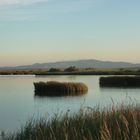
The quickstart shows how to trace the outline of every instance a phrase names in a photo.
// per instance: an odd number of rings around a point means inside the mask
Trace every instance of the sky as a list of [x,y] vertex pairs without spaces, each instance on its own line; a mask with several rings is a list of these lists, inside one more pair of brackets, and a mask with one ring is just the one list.
[[0,66],[12,66],[29,64],[70,60],[89,59],[94,59],[116,61],[124,61],[136,63],[140,63],[140,4],[140,0],[0,0]]

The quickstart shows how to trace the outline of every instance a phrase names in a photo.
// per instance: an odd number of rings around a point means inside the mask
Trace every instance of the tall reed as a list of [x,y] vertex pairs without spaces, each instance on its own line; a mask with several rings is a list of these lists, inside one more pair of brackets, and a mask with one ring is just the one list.
[[72,116],[71,116],[67,113],[62,117],[56,116],[51,120],[49,121],[45,118],[37,121],[33,120],[28,122],[21,130],[16,133],[5,136],[3,140],[140,140],[140,111],[139,107],[134,105],[133,107],[132,105],[127,107],[123,106],[119,108],[112,108],[108,110],[106,109],[102,111],[98,109],[89,109],[83,110],[76,114]]
[[35,89],[35,94],[37,95],[44,96],[42,95],[51,96],[67,96],[80,95],[86,93],[88,91],[88,87],[83,83],[78,83],[66,82],[62,82],[51,81],[47,82],[42,82],[34,83]]

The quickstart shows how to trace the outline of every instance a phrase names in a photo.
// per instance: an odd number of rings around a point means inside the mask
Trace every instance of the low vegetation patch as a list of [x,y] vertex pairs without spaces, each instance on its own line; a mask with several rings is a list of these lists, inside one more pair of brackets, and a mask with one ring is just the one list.
[[62,72],[62,70],[57,68],[50,68],[48,72]]
[[42,82],[34,83],[35,91],[35,95],[42,96],[69,96],[80,95],[86,93],[88,91],[88,87],[83,83],[79,83],[65,82],[61,82],[51,81],[49,82]]
[[63,116],[59,117],[60,116],[55,116],[54,118],[49,121],[45,118],[38,120],[39,121],[34,120],[27,122],[27,123],[22,129],[17,132],[13,134],[9,134],[9,136],[5,136],[3,132],[3,139],[1,140],[139,140],[140,138],[140,111],[139,107],[135,106],[130,106],[126,107],[122,106],[118,109],[114,108],[102,111],[98,109],[87,109],[83,110],[76,114],[72,116],[67,113]]
[[71,66],[67,68],[63,71],[66,72],[78,72],[80,70],[74,66]]
[[109,77],[101,77],[100,80],[100,86],[105,87],[140,87],[140,76],[121,76],[123,77],[119,76],[113,76]]

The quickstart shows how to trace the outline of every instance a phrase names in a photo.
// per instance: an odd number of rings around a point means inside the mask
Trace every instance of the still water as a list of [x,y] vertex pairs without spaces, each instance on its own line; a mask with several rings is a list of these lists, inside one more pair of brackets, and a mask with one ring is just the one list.
[[[76,112],[77,111],[82,107],[91,107],[100,106],[101,108],[107,106],[111,105],[112,103],[115,104],[124,103],[134,101],[140,103],[140,88],[129,88],[125,89],[119,88],[100,88],[99,84],[99,80],[100,76],[47,76],[43,77],[29,76],[21,76],[17,75],[19,76],[0,76],[0,131],[4,130],[5,131],[14,131],[22,126],[29,119],[33,117],[33,118],[37,118],[41,116],[50,118],[57,113],[64,113],[69,110],[72,112]],[[77,97],[35,97],[34,94],[34,87],[33,82],[42,81],[51,81],[57,81],[84,82],[88,87],[88,92],[86,95]]]

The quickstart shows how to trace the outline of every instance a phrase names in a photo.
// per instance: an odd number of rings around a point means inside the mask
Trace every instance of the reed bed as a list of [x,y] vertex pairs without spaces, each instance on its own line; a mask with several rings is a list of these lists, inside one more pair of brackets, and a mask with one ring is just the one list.
[[110,77],[101,77],[100,80],[100,86],[103,87],[140,87],[140,76],[112,76]]
[[119,108],[104,109],[104,111],[100,111],[99,109],[88,109],[82,110],[78,113],[72,116],[71,116],[67,113],[62,117],[56,116],[51,120],[50,121],[45,118],[38,120],[39,121],[34,120],[27,122],[27,123],[24,127],[14,134],[4,135],[2,140],[140,140],[140,110],[138,106],[134,105],[130,105],[126,107],[122,106]]
[[34,83],[35,91],[35,95],[42,96],[69,96],[80,95],[86,93],[87,93],[88,89],[88,87],[83,83],[78,83],[66,82],[62,82],[51,81],[47,82],[42,82]]

